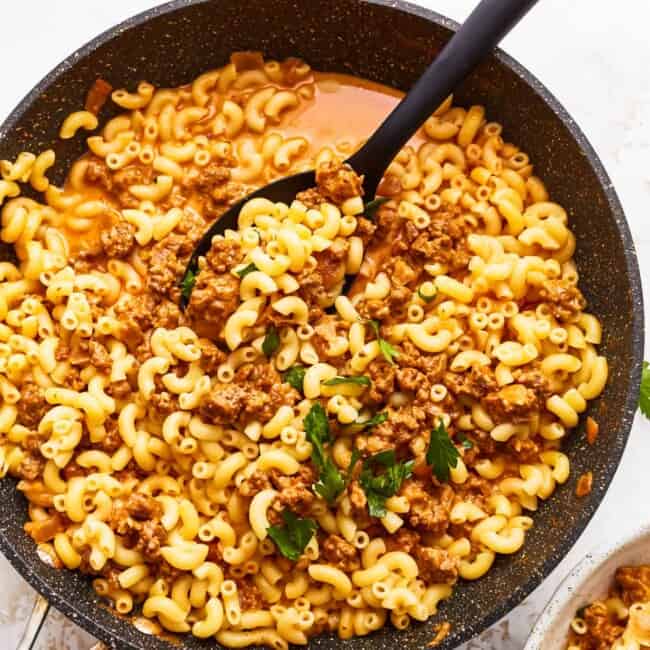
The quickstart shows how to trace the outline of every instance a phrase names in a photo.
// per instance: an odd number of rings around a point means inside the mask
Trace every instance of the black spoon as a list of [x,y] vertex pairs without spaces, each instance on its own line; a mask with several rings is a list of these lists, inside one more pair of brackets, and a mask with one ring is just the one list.
[[[368,198],[374,197],[384,172],[402,147],[442,102],[482,59],[486,57],[501,40],[519,21],[538,0],[482,0],[409,92],[362,147],[346,161],[363,179],[364,194]],[[290,203],[298,193],[315,186],[315,171],[308,171],[279,180],[263,187],[231,206],[205,233],[193,251],[181,283],[181,308],[187,305],[197,270],[199,258],[209,251],[214,236],[228,229],[236,229],[239,213],[244,203],[254,197],[263,197],[275,202]]]

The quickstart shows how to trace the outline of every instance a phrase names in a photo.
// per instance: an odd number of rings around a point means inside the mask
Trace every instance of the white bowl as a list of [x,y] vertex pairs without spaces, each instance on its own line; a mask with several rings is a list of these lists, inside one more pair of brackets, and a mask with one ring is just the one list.
[[650,526],[645,526],[635,533],[603,552],[587,554],[584,558],[561,583],[536,623],[526,644],[524,650],[565,650],[570,623],[578,609],[606,595],[614,580],[615,571],[619,566],[628,565],[650,564]]

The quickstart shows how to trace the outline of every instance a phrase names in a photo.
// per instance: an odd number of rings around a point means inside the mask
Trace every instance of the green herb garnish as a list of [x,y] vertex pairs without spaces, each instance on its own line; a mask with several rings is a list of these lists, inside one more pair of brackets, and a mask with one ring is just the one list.
[[268,329],[262,344],[262,350],[266,357],[270,357],[276,352],[280,345],[280,341],[278,332],[276,326],[270,326]]
[[373,220],[380,206],[391,199],[384,197],[378,197],[373,200],[368,202],[364,204],[363,216],[369,219]]
[[344,384],[351,384],[365,386],[370,386],[371,382],[370,378],[366,376],[338,376],[323,382],[323,385],[330,386],[334,386]]
[[449,436],[442,420],[437,427],[431,431],[429,444],[426,455],[426,461],[439,481],[448,481],[450,474],[450,468],[456,468],[460,455]]
[[185,274],[181,281],[181,292],[182,296],[186,302],[189,301],[191,293],[195,285],[197,277],[197,273],[192,269],[188,269]]
[[471,449],[474,447],[474,443],[464,435],[462,433],[458,438],[459,442],[461,443],[463,448],[467,450]]
[[287,383],[300,392],[303,392],[303,384],[306,371],[305,367],[300,365],[296,365],[285,371],[283,375],[283,381]]
[[[386,500],[397,493],[401,486],[403,481],[411,476],[415,461],[411,460],[402,463],[396,462],[395,450],[391,449],[376,454],[365,460],[359,480],[367,499],[369,514],[374,517],[383,517],[387,512],[385,504]],[[377,475],[374,471],[380,467],[384,469],[383,473]]]
[[380,336],[379,322],[375,320],[370,319],[366,321],[372,328],[377,338],[380,351],[389,364],[395,365],[394,358],[398,357],[399,353],[394,346]]
[[640,387],[639,400],[638,406],[643,415],[647,418],[650,418],[650,363],[646,361],[643,361],[642,370],[642,375]]
[[346,479],[341,473],[332,459],[325,451],[324,445],[331,442],[331,438],[327,416],[325,411],[320,403],[314,403],[303,421],[305,433],[308,440],[312,445],[311,459],[319,473],[319,479],[312,487],[315,493],[322,497],[331,506],[346,487]]
[[362,420],[358,420],[353,424],[356,426],[360,426],[365,429],[371,428],[381,424],[388,419],[388,414],[385,412],[379,412],[369,419],[361,421]]
[[[411,476],[414,463],[413,459],[400,464],[396,461],[395,452],[391,449],[374,455],[364,461],[363,468],[360,478],[360,482],[368,501],[369,515],[380,518],[386,514],[385,500],[397,493],[403,481]],[[378,465],[386,470],[379,475],[374,472]]]
[[282,514],[285,524],[281,526],[270,526],[267,530],[268,534],[277,546],[281,554],[294,562],[298,560],[317,529],[317,525],[315,521],[311,519],[301,519],[288,510],[284,510]]
[[250,273],[255,272],[253,271],[258,271],[258,269],[255,264],[251,262],[246,266],[238,270],[236,270],[236,274],[241,278],[243,278]]

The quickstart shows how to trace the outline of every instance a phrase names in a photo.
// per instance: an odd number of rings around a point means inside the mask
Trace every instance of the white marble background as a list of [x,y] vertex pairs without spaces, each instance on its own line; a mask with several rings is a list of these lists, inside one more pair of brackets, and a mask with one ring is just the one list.
[[[645,0],[622,0],[616,3],[599,0],[543,0],[504,42],[504,48],[541,79],[573,115],[601,156],[622,200],[636,243],[645,284],[650,280],[650,234],[648,208],[650,201],[650,39],[647,26],[650,19],[650,4]],[[124,19],[157,3],[147,0],[23,0],[19,2],[3,0],[0,22],[0,55],[3,91],[0,95],[0,122],[31,87],[59,61],[93,36]],[[626,454],[613,484],[597,514],[572,551],[540,588],[509,616],[475,640],[465,645],[462,650],[521,650],[533,622],[560,581],[584,554],[626,534],[642,522],[650,522],[650,474],[647,460],[650,456],[650,424],[637,416]],[[35,594],[0,555],[0,650],[12,650],[15,646]],[[94,643],[93,639],[57,613],[51,613],[37,646],[38,650],[89,650]],[[461,21],[475,4],[475,0],[420,0],[419,3]]]

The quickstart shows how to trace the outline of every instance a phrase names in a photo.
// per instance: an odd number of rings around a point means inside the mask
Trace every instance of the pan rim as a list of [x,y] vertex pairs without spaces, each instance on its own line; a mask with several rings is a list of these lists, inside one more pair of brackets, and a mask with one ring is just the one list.
[[[601,503],[616,473],[628,442],[637,403],[643,357],[644,321],[642,286],[636,251],[631,233],[619,198],[600,158],[579,126],[560,102],[539,79],[520,63],[498,47],[493,54],[497,61],[518,76],[546,105],[562,123],[572,138],[583,151],[603,190],[621,242],[625,251],[625,264],[630,283],[632,304],[636,307],[631,316],[630,336],[632,349],[629,391],[625,401],[621,406],[621,423],[617,445],[610,456],[612,469],[604,481],[599,481],[592,492],[597,496],[583,508],[578,526],[569,532],[560,548],[546,558],[539,571],[532,573],[527,581],[516,588],[484,617],[453,632],[440,648],[452,648],[475,637],[509,613],[539,586],[547,578],[582,535]],[[63,74],[74,67],[83,59],[124,31],[137,27],[151,20],[191,6],[209,4],[215,0],[174,0],[139,13],[104,31],[70,54],[41,79],[20,101],[0,126],[0,142],[16,126],[33,103]],[[122,638],[82,611],[31,568],[32,564],[13,547],[9,539],[0,530],[0,550],[14,568],[34,589],[45,596],[53,606],[86,630],[111,647],[118,647],[125,650],[136,650],[140,647]],[[361,4],[380,6],[418,17],[451,31],[458,29],[458,23],[434,11],[403,0],[355,0]],[[158,637],[158,647],[167,650],[178,646]],[[153,637],[142,635],[151,642]],[[221,647],[216,643],[211,647]]]

